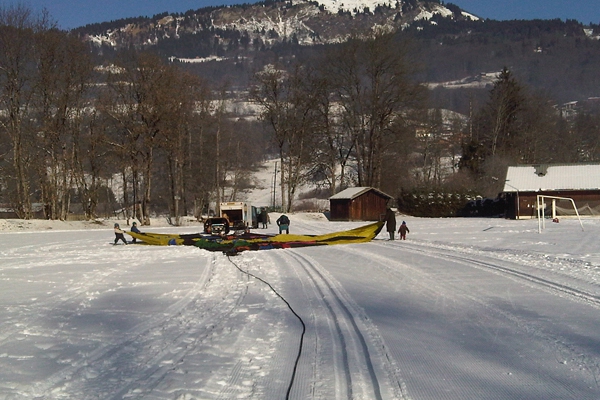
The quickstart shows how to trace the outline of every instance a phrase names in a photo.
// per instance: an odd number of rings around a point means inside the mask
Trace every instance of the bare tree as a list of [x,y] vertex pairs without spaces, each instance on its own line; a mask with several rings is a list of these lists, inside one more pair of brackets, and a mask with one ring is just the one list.
[[278,149],[281,165],[280,174],[281,196],[282,208],[287,212],[292,210],[294,197],[298,187],[302,182],[311,152],[312,135],[317,113],[317,108],[314,96],[310,91],[307,77],[308,71],[299,66],[295,66],[290,73],[270,65],[264,70],[256,74],[254,86],[251,92],[251,99],[261,107],[261,118],[271,129]]
[[224,127],[225,104],[226,100],[226,91],[223,86],[219,92],[214,113],[216,127],[214,147],[215,178],[216,206],[217,215],[221,215],[220,204],[224,196],[224,187],[225,175],[222,169],[223,162],[223,158],[221,154],[222,131]]
[[[115,100],[112,104],[106,105],[104,111],[113,119],[118,129],[117,136],[113,142],[114,146],[127,153],[128,162],[122,172],[124,176],[127,170],[131,170],[133,194],[133,205],[140,203],[139,212],[137,216],[144,225],[150,224],[150,212],[152,181],[155,152],[157,145],[158,136],[163,133],[162,123],[168,119],[170,101],[169,97],[172,93],[169,88],[174,78],[174,69],[163,64],[158,56],[148,53],[129,52],[117,61],[117,71],[109,75],[108,83]],[[134,212],[138,212],[136,206]]]
[[[583,110],[575,116],[572,122],[572,129],[568,130],[574,133],[571,143],[572,142],[578,150],[578,160],[586,162],[596,162],[600,161],[600,114],[596,114],[592,113],[587,110]],[[561,145],[561,148],[555,151],[558,152],[565,153],[565,147]]]
[[421,183],[428,185],[439,186],[442,180],[442,175],[443,137],[443,127],[444,123],[441,110],[440,109],[424,110],[423,123],[418,132],[418,136],[420,140],[421,148],[420,147],[421,155]]
[[110,169],[106,164],[109,151],[106,145],[106,134],[105,132],[108,128],[106,123],[97,111],[93,111],[86,117],[85,131],[74,137],[74,171],[75,179],[84,214],[87,219],[91,219],[97,216],[97,208],[100,202],[102,186],[102,176]]
[[0,75],[0,106],[5,112],[0,120],[0,129],[2,134],[7,136],[12,145],[12,179],[15,189],[14,202],[16,211],[19,217],[28,219],[32,217],[30,165],[32,161],[31,148],[34,142],[35,129],[32,125],[34,121],[30,118],[31,104],[33,98],[37,63],[35,55],[36,49],[36,34],[51,27],[47,14],[36,15],[30,9],[20,5],[14,6],[0,7]]
[[[251,91],[251,99],[261,107],[261,118],[272,130],[279,154],[280,163],[283,164],[290,126],[286,118],[290,106],[286,98],[286,88],[284,80],[287,74],[283,69],[277,68],[273,65],[268,65],[264,70],[259,72],[254,75],[254,85]],[[285,207],[284,187],[283,184],[284,179],[283,170],[280,173],[280,179],[282,202],[282,207]]]
[[316,108],[314,129],[316,141],[316,145],[313,149],[312,156],[313,161],[311,174],[319,181],[324,181],[331,195],[348,186],[346,171],[351,156],[354,149],[354,143],[351,136],[341,123],[339,103],[335,101],[335,89],[332,78],[329,74],[327,60],[321,60],[319,73],[309,84],[314,97],[314,101]]
[[398,126],[397,121],[404,118],[408,110],[418,106],[424,89],[412,79],[414,71],[407,57],[408,45],[397,42],[394,35],[382,33],[375,35],[372,40],[363,40],[353,39],[341,46],[339,52],[333,52],[329,61],[330,75],[334,80],[338,101],[342,108],[341,117],[346,129],[352,135],[358,183],[361,186],[380,186],[384,137],[388,135],[394,135],[393,127]]
[[40,125],[36,142],[37,151],[35,161],[46,217],[50,219],[66,219],[71,198],[71,190],[75,185],[75,179],[77,175],[81,176],[82,172],[76,173],[77,164],[76,159],[80,157],[81,150],[79,137],[84,124],[85,96],[91,80],[92,66],[90,58],[83,44],[78,39],[58,30],[47,30],[37,35],[38,71],[35,82],[35,95],[33,103],[36,117]]
[[208,206],[211,195],[214,189],[214,182],[212,170],[213,164],[210,156],[212,147],[207,142],[207,133],[211,118],[210,113],[210,92],[209,87],[204,81],[197,84],[193,84],[188,87],[188,90],[194,90],[193,99],[195,99],[194,112],[189,126],[187,142],[187,161],[185,170],[186,176],[185,182],[186,194],[185,200],[193,201],[194,205],[194,215],[199,218],[206,206],[208,212]]
[[167,173],[168,177],[170,217],[174,219],[174,225],[179,225],[181,216],[187,214],[187,198],[191,196],[187,192],[188,186],[186,176],[198,175],[202,177],[203,173],[199,168],[186,174],[187,170],[195,158],[187,147],[193,149],[193,143],[199,140],[199,130],[196,126],[198,109],[197,105],[207,101],[206,94],[202,89],[204,83],[197,77],[175,70],[169,87],[170,95],[165,95],[164,99],[169,102],[161,105],[166,108],[165,117],[161,124],[163,132],[159,137],[161,147],[166,153]]
[[574,154],[574,150],[564,149],[564,142],[569,139],[560,131],[560,116],[556,111],[554,103],[550,101],[548,97],[542,93],[527,94],[523,107],[523,111],[520,116],[521,122],[521,130],[517,136],[512,141],[510,154],[520,163],[532,164],[537,163],[568,162],[571,157],[569,153]]

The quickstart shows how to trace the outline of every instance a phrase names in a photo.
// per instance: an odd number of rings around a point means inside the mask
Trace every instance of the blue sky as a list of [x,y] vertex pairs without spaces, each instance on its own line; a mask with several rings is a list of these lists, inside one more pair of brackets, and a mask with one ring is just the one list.
[[526,19],[552,19],[559,18],[563,20],[568,19],[574,19],[586,24],[591,23],[600,24],[600,0],[451,0],[444,3],[454,3],[463,9],[481,17],[499,20]]
[[[46,8],[62,29],[70,29],[91,23],[107,21],[130,17],[149,16],[164,12],[183,12],[209,6],[253,2],[253,0],[79,0],[0,0],[0,5],[23,4],[35,10]],[[484,18],[488,18],[500,20],[513,19],[551,19],[555,18],[566,19],[575,19],[587,24],[591,22],[596,24],[600,23],[600,0],[452,0],[445,3],[453,3],[465,10]]]

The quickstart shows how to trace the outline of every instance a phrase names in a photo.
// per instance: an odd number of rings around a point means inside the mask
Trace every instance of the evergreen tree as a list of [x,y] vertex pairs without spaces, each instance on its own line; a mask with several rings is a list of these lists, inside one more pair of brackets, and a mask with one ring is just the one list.
[[504,153],[509,152],[520,133],[520,123],[519,114],[524,108],[525,99],[523,93],[523,89],[508,69],[504,67],[495,83],[493,88],[490,93],[490,99],[484,112],[486,121],[485,125],[487,132],[484,141],[488,145],[488,149],[492,157],[499,153]]

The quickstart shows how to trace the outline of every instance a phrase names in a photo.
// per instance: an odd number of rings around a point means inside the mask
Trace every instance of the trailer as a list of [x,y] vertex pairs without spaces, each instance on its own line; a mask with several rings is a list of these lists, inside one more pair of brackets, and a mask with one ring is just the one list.
[[231,227],[235,230],[246,230],[251,228],[255,229],[258,228],[257,208],[246,202],[220,202],[220,209],[221,217],[228,219]]

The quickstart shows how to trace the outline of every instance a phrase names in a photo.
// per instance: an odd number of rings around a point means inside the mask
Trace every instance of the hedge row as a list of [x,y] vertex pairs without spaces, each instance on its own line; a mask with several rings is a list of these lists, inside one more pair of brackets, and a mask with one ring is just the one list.
[[487,199],[483,199],[474,192],[465,192],[459,193],[440,190],[432,190],[431,188],[415,189],[408,190],[401,190],[398,196],[397,201],[398,209],[402,213],[419,217],[456,217],[479,216],[496,216],[504,213],[504,203],[497,200]]

